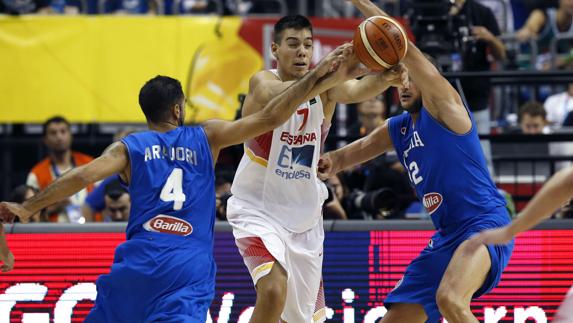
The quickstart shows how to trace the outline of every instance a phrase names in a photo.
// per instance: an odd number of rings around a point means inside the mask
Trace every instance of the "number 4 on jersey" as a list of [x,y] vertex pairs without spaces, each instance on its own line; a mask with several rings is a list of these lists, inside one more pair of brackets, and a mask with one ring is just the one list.
[[160,198],[162,201],[169,202],[174,201],[173,210],[179,210],[181,209],[186,198],[182,188],[183,170],[175,167],[167,179],[165,184],[160,194]]

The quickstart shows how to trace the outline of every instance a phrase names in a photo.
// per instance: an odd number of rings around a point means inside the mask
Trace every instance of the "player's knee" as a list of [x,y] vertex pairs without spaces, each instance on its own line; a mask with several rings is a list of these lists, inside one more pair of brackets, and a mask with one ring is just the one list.
[[465,311],[468,306],[461,296],[455,293],[449,288],[445,286],[440,286],[437,292],[436,297],[436,302],[441,313],[445,315],[448,313],[459,313]]
[[265,300],[270,303],[280,306],[284,304],[286,300],[287,289],[286,280],[278,279],[269,280],[257,287],[257,297]]

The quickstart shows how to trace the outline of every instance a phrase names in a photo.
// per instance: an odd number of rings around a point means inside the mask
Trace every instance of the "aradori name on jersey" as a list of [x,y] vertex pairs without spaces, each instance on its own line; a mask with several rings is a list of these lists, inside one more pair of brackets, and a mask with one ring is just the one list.
[[164,159],[169,159],[173,161],[185,161],[192,165],[197,165],[197,155],[196,151],[190,149],[185,147],[169,147],[158,145],[153,145],[150,147],[146,147],[145,150],[144,161],[146,162],[151,160]]

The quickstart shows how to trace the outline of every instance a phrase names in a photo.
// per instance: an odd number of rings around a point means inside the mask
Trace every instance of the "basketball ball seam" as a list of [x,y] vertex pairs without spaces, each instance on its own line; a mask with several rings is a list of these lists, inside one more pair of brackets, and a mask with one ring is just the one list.
[[[368,19],[367,21],[376,27],[386,39],[390,45],[395,55],[397,61],[400,61],[400,56],[393,43],[393,41],[385,32],[382,28],[375,23]],[[393,65],[387,64],[391,66]]]
[[372,47],[368,38],[366,34],[365,26],[367,22],[370,22],[367,20],[364,22],[359,26],[361,39],[363,44],[366,49],[366,50],[369,55],[374,61],[383,67],[387,69],[391,68],[392,66],[384,61],[381,57],[379,57]]

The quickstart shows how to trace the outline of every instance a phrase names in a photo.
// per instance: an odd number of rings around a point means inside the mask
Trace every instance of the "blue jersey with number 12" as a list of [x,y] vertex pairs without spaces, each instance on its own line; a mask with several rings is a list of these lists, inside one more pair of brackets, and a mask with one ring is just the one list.
[[212,248],[215,210],[214,167],[210,147],[205,133],[202,127],[179,127],[166,133],[148,131],[132,134],[122,140],[128,149],[131,168],[131,177],[129,188],[132,205],[127,230],[127,239],[131,239],[141,233],[150,232],[160,232],[175,236],[183,237],[196,246],[210,252]]
[[507,218],[504,210],[505,200],[498,192],[489,174],[486,162],[479,140],[476,127],[472,121],[472,128],[468,133],[461,135],[455,133],[446,128],[433,118],[424,106],[419,113],[418,118],[415,123],[410,113],[405,113],[391,118],[388,123],[390,136],[397,153],[403,165],[408,172],[410,180],[422,202],[430,214],[436,229],[440,230],[451,231],[456,229],[466,221],[485,215],[498,214],[502,217]]

